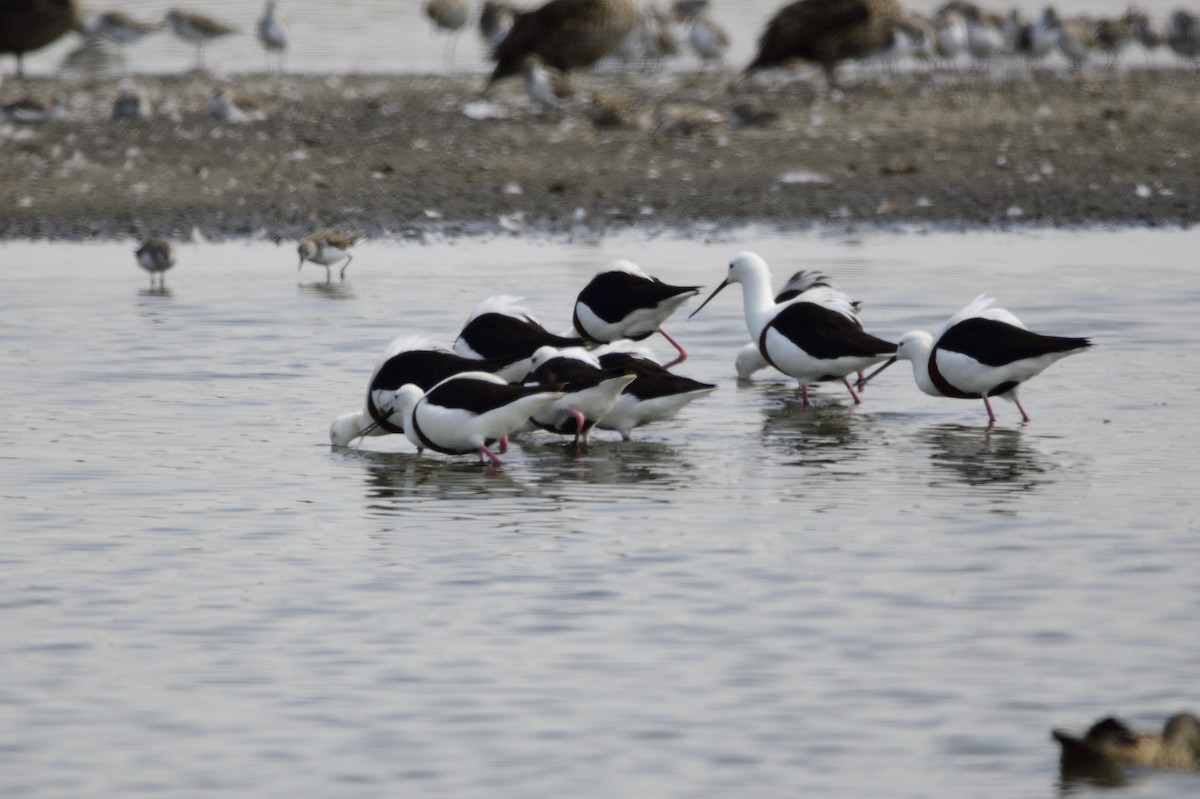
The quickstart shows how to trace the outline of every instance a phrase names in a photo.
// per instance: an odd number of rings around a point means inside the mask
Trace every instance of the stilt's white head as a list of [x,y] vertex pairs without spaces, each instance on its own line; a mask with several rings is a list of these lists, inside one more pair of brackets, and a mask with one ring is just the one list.
[[329,432],[331,445],[338,447],[347,447],[356,439],[364,435],[364,415],[360,412],[351,412],[338,417],[331,425]]

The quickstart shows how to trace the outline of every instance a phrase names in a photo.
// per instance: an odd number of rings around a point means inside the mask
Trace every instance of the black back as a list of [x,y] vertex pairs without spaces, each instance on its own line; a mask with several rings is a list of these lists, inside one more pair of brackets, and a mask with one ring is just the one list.
[[541,346],[560,348],[583,345],[583,339],[574,337],[562,337],[551,333],[536,323],[497,312],[482,314],[469,321],[460,334],[460,338],[465,339],[472,349],[487,359],[494,358],[507,358],[510,363],[530,356]]
[[532,371],[522,382],[526,385],[538,385],[544,390],[549,388],[569,392],[580,391],[597,385],[606,380],[622,376],[629,373],[622,369],[600,369],[576,358],[568,357],[556,357],[549,359]]
[[946,331],[936,343],[934,348],[966,355],[987,366],[997,367],[1019,360],[1053,353],[1066,352],[1091,345],[1088,338],[1065,337],[1041,335],[1001,321],[976,317],[972,317],[959,322]]
[[815,359],[832,359],[840,357],[871,357],[895,352],[897,346],[865,332],[857,321],[838,312],[811,302],[800,302],[785,307],[764,330],[759,343],[760,351],[765,352],[765,340],[768,330],[773,327]]
[[614,352],[600,356],[599,360],[601,365],[609,369],[616,369],[635,374],[637,378],[622,392],[632,395],[640,400],[645,400],[687,393],[717,386],[698,381],[673,373],[651,360],[628,353]]
[[512,384],[500,384],[468,377],[451,379],[437,386],[426,395],[424,400],[429,404],[450,408],[460,408],[474,414],[479,415],[509,404],[526,396],[547,391],[543,386],[533,386],[529,387]]
[[613,270],[597,274],[579,294],[576,303],[586,304],[596,316],[609,323],[620,321],[635,310],[655,307],[664,301],[680,295],[699,291],[700,286],[675,286],[667,284],[656,278],[646,278],[621,270]]

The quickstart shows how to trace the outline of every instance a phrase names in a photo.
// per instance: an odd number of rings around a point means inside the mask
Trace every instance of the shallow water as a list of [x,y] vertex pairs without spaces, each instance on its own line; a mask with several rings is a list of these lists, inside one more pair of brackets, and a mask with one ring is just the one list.
[[[486,51],[476,31],[474,16],[450,50],[445,35],[436,34],[423,12],[422,0],[361,0],[333,3],[316,0],[280,0],[279,6],[286,15],[290,41],[287,69],[298,72],[437,72],[448,68],[482,72],[486,67]],[[264,70],[266,60],[253,32],[263,4],[244,0],[207,0],[201,5],[180,4],[174,0],[123,0],[117,7],[144,21],[161,20],[169,8],[180,7],[206,14],[236,28],[238,32],[206,46],[206,64],[218,74]],[[783,0],[713,0],[711,15],[727,29],[731,39],[728,63],[739,66],[749,62],[763,24],[783,4]],[[135,72],[175,72],[190,69],[195,63],[195,46],[176,38],[168,29],[124,49],[127,68]],[[1066,0],[1055,5],[1064,13],[1120,16],[1130,5],[1123,0]],[[69,51],[80,44],[80,37],[70,36],[27,59],[32,72],[52,72]],[[983,4],[1002,12],[1015,6],[1032,18],[1046,5],[1041,0]],[[1144,0],[1138,6],[1162,19],[1180,5],[1176,0]],[[928,13],[943,4],[942,0],[909,0],[904,7]],[[1145,59],[1132,47],[1125,60],[1141,65]],[[695,58],[688,56],[679,60],[685,68],[695,67]],[[1157,62],[1172,65],[1175,59],[1164,53]],[[91,11],[109,10],[109,6],[85,6]],[[476,14],[482,3],[473,1],[469,3]],[[535,2],[518,2],[517,6],[536,6]],[[671,3],[665,1],[656,4],[666,9]]]
[[[1200,379],[1187,361],[1197,342],[1196,231],[800,234],[787,236],[743,230],[714,241],[666,236],[562,244],[503,238],[422,245],[372,241],[359,246],[345,284],[328,285],[310,264],[297,280],[293,249],[259,242],[184,245],[165,294],[149,293],[129,243],[0,245],[0,383],[9,423],[0,431],[4,581],[0,582],[0,792],[5,796],[435,796],[439,797],[1054,796],[1058,786],[1051,726],[1081,727],[1110,712],[1152,728],[1177,709],[1200,707],[1195,675],[1200,598],[1196,498]],[[866,329],[892,339],[912,327],[931,328],[985,290],[1040,332],[1094,336],[1096,349],[1056,364],[1023,392],[1030,425],[1003,401],[990,431],[980,403],[924,397],[899,365],[874,383],[857,409],[832,385],[817,390],[820,408],[797,408],[790,386],[765,374],[739,385],[731,362],[746,338],[736,286],[694,318],[668,327],[694,354],[678,371],[721,386],[670,423],[640,430],[630,445],[601,430],[586,453],[544,433],[521,440],[502,471],[439,455],[418,460],[402,439],[383,437],[358,450],[331,450],[325,434],[332,417],[358,407],[376,355],[394,334],[424,331],[450,340],[476,301],[497,292],[520,294],[550,328],[566,327],[574,294],[602,264],[630,256],[668,282],[717,284],[731,255],[749,247],[766,256],[779,279],[800,268],[823,268],[863,303]],[[1140,776],[1123,797],[1196,795],[1200,776]]]

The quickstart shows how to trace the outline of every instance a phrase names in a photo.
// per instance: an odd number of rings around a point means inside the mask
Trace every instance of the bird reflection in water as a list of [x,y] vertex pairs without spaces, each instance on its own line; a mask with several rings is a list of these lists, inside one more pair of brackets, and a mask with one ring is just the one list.
[[321,296],[331,300],[346,300],[355,299],[355,295],[350,285],[344,282],[337,283],[315,282],[313,283],[301,283],[298,287],[302,293],[307,293]]
[[138,290],[138,297],[154,297],[169,298],[173,296],[172,290],[164,286],[159,285],[149,288],[142,288]]
[[646,440],[623,441],[593,438],[589,449],[579,450],[562,444],[559,440],[539,435],[522,438],[521,447],[529,457],[529,468],[542,482],[569,481],[601,485],[653,485],[656,492],[676,486],[682,487],[692,480],[693,464],[681,457],[678,445],[674,442]]
[[519,497],[536,492],[536,485],[516,480],[508,470],[485,466],[471,460],[419,457],[414,452],[386,452],[361,449],[339,449],[336,454],[359,461],[363,465],[367,497],[371,511],[386,513],[402,513],[414,503],[449,501],[457,503]]
[[843,464],[861,455],[873,429],[872,420],[860,414],[855,414],[852,406],[832,403],[816,407],[803,408],[799,403],[788,401],[781,407],[770,408],[764,415],[762,435],[764,444],[781,448],[798,458],[794,465],[833,465]]
[[[1001,485],[1014,492],[1026,490],[1051,482],[1048,467],[1037,450],[1023,443],[1023,430],[951,424],[930,426],[918,434],[918,440],[927,447],[934,466],[939,468],[955,480],[970,486],[981,487]],[[935,477],[933,485],[940,483]]]

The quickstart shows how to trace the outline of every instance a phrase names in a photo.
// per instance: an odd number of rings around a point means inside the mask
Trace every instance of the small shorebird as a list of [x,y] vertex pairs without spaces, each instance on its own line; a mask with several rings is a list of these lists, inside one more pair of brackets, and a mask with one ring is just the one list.
[[1163,31],[1154,19],[1147,13],[1143,11],[1136,11],[1132,13],[1133,29],[1133,35],[1146,52],[1147,61],[1153,60],[1153,53],[1165,43],[1165,37]]
[[496,441],[505,442],[509,435],[523,427],[534,414],[560,397],[561,393],[543,388],[513,385],[494,375],[482,372],[466,372],[447,378],[436,385],[427,393],[414,384],[405,384],[396,393],[396,409],[402,415],[405,435],[418,449],[418,454],[428,449],[447,454],[464,454],[476,451],[498,465],[504,463],[490,448]]
[[670,17],[652,4],[643,8],[641,18],[637,20],[637,25],[632,34],[640,45],[642,57],[648,66],[657,67],[665,60],[679,54],[679,42],[676,37]]
[[148,118],[153,113],[149,97],[141,90],[127,90],[118,95],[114,100],[112,114],[112,120],[132,120]]
[[1168,719],[1161,734],[1133,730],[1120,720],[1110,716],[1094,724],[1082,738],[1057,728],[1052,731],[1052,736],[1062,747],[1060,766],[1064,776],[1084,776],[1119,777],[1120,769],[1133,768],[1200,770],[1200,719],[1189,713],[1179,713]]
[[573,92],[568,79],[564,73],[547,68],[536,54],[529,54],[522,60],[522,71],[525,78],[524,86],[527,94],[538,107],[548,109],[557,109],[562,107],[565,100],[571,97]]
[[154,237],[145,241],[135,252],[138,265],[150,274],[151,289],[155,289],[155,276],[158,276],[157,286],[160,290],[164,288],[165,272],[176,264],[176,251],[173,242],[164,237]]
[[214,92],[209,103],[210,114],[215,118],[221,121],[235,124],[239,123],[261,121],[266,119],[268,110],[274,105],[245,96],[223,87],[219,87]]
[[858,383],[860,387],[899,359],[911,361],[917,387],[929,396],[983,400],[991,425],[997,420],[988,398],[997,396],[1015,402],[1025,423],[1030,420],[1018,397],[1018,387],[1064,357],[1083,351],[1092,345],[1088,338],[1041,335],[1030,331],[1008,310],[992,307],[995,299],[980,295],[948,320],[936,336],[924,331],[911,331],[901,338],[892,358]]
[[599,365],[607,370],[617,369],[634,374],[637,378],[622,391],[613,407],[600,419],[596,427],[619,432],[624,440],[631,440],[631,430],[651,423],[673,419],[687,404],[716,390],[717,386],[694,380],[671,372],[651,359],[631,352],[615,351],[599,355]]
[[195,44],[197,49],[197,60],[196,69],[203,69],[204,63],[203,46],[208,42],[237,31],[233,28],[203,15],[172,8],[166,15],[164,20],[172,29],[175,35],[184,40]]
[[730,45],[730,41],[727,31],[706,13],[707,2],[701,3],[677,2],[673,8],[673,12],[682,25],[688,28],[688,43],[700,59],[702,69],[714,62],[719,70],[722,66],[724,56]]
[[508,360],[516,377],[506,370],[501,375],[509,379],[518,379],[530,370],[532,356],[542,346],[559,348],[583,346],[583,338],[556,335],[545,329],[532,315],[529,310],[516,304],[520,299],[506,294],[482,300],[473,310],[453,345],[453,350],[461,356],[482,360]]
[[1167,44],[1180,59],[1194,62],[1200,53],[1200,18],[1194,13],[1185,9],[1178,9],[1168,18],[1164,34]]
[[151,23],[138,20],[121,11],[109,11],[84,20],[79,27],[85,36],[99,36],[120,46],[135,43],[147,35],[161,29],[162,23]]
[[945,7],[934,17],[934,49],[936,56],[949,66],[967,49],[968,27],[965,19],[957,7]]
[[967,49],[971,56],[985,68],[990,64],[990,60],[1004,51],[1005,43],[1002,27],[1003,21],[994,19],[991,15],[986,14],[975,4],[967,4],[963,12],[967,28]]
[[1071,19],[1060,20],[1058,31],[1058,43],[1059,49],[1063,55],[1070,63],[1073,69],[1080,69],[1089,56],[1094,43],[1093,26],[1089,19],[1076,17]]
[[6,119],[15,124],[39,125],[50,121],[61,109],[57,101],[48,106],[39,100],[26,96],[5,104],[0,109]]
[[1039,61],[1051,53],[1058,45],[1060,33],[1060,24],[1056,9],[1052,6],[1047,6],[1037,20],[1024,27],[1018,40],[1017,50],[1030,61]]
[[80,15],[77,0],[8,0],[0,4],[0,54],[12,53],[16,58],[16,77],[24,78],[24,54],[38,50],[52,43],[65,34],[79,26]]
[[424,12],[438,31],[446,31],[449,35],[445,57],[452,61],[455,47],[459,33],[466,24],[471,13],[465,0],[427,0],[424,5]]
[[465,358],[447,350],[434,347],[426,337],[414,335],[402,335],[391,341],[373,368],[363,410],[338,417],[330,427],[330,441],[333,446],[349,446],[354,440],[362,437],[404,433],[403,416],[396,409],[396,393],[406,384],[413,384],[426,391],[450,376],[470,371],[484,371],[493,373],[510,364],[503,362],[486,362]]
[[564,72],[577,68],[589,66],[614,50],[637,24],[640,12],[636,0],[550,0],[540,7],[517,16],[509,33],[493,50],[492,57],[496,64],[488,84],[520,72],[523,57],[531,53],[538,55],[545,64]]
[[529,388],[537,386],[562,392],[561,396],[531,416],[534,425],[550,432],[566,435],[574,434],[574,446],[586,445],[592,428],[611,411],[623,390],[636,380],[636,376],[621,369],[604,368],[596,358],[581,348],[558,349],[551,347],[542,347],[535,352],[531,361],[533,368],[521,383]]
[[1108,56],[1107,67],[1112,68],[1126,46],[1133,41],[1135,16],[1133,12],[1129,12],[1118,18],[1106,18],[1098,20],[1095,24],[1093,31],[1093,36],[1096,47]]
[[745,69],[745,74],[783,64],[797,58],[816,63],[821,66],[831,87],[836,85],[835,68],[840,61],[868,56],[888,46],[902,14],[899,0],[797,0],[780,9],[767,23],[760,37],[755,57]]
[[673,286],[648,275],[636,264],[627,260],[618,260],[594,276],[577,297],[573,312],[573,323],[577,332],[590,342],[609,343],[624,339],[640,341],[658,332],[678,351],[678,357],[664,366],[669,367],[685,361],[689,353],[662,328],[663,323],[681,306],[700,292],[700,286]]
[[[267,0],[263,12],[256,25],[256,31],[257,37],[266,54],[268,72],[276,71],[283,72],[285,55],[288,44],[287,32],[283,22],[282,15],[278,10],[275,0]],[[277,70],[272,68],[277,66]]]
[[799,381],[799,390],[804,408],[808,406],[807,383],[841,379],[856,405],[862,402],[846,377],[886,358],[896,351],[896,345],[866,333],[857,320],[853,304],[844,293],[825,287],[815,287],[784,303],[775,303],[771,297],[769,269],[765,261],[754,253],[742,252],[731,261],[726,278],[691,316],[697,313],[729,284],[740,283],[743,288],[744,312],[747,329],[768,364]]
[[339,275],[344,280],[345,272],[353,258],[348,250],[366,237],[356,234],[346,234],[330,228],[311,234],[298,245],[299,260],[298,271],[302,268],[305,260],[324,266],[327,272],[327,283],[331,278],[331,266],[343,261]]

